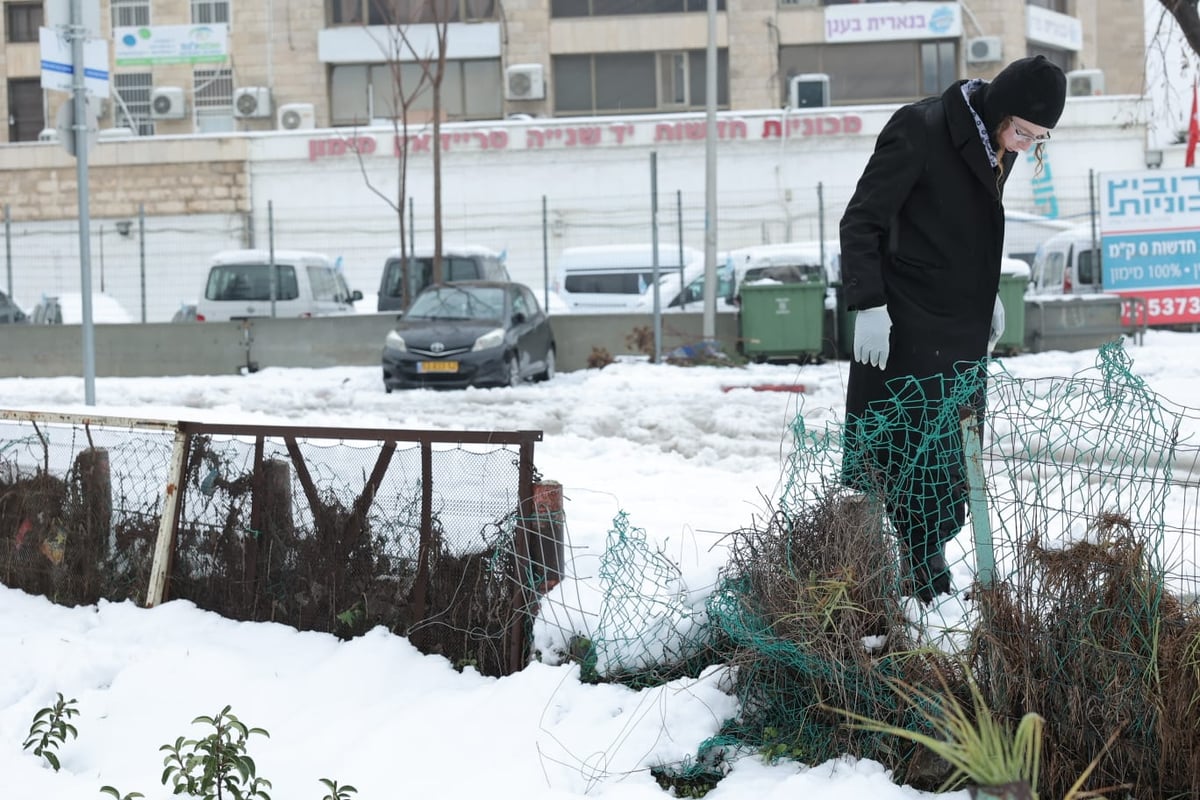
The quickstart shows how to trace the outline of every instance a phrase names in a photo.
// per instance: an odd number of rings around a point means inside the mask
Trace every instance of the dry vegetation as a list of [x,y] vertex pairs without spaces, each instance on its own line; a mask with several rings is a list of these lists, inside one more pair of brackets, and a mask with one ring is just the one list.
[[933,790],[949,775],[948,765],[906,740],[849,727],[837,708],[891,725],[929,733],[928,722],[896,693],[894,685],[914,687],[921,693],[950,693],[971,709],[968,674],[973,675],[991,712],[1012,728],[1029,711],[1045,717],[1040,797],[1064,797],[1095,762],[1082,790],[1144,800],[1200,796],[1200,738],[1195,723],[1200,702],[1200,614],[1164,592],[1128,519],[1109,513],[1095,521],[1093,540],[1058,549],[1028,542],[1012,579],[971,592],[978,622],[967,651],[954,656],[913,646],[901,609],[896,544],[878,510],[861,498],[836,492],[790,518],[777,512],[763,528],[735,532],[731,588],[715,605],[719,622],[737,643],[738,690],[745,714],[727,731],[771,754],[791,756],[813,764],[845,752],[878,760],[893,770],[898,781]]

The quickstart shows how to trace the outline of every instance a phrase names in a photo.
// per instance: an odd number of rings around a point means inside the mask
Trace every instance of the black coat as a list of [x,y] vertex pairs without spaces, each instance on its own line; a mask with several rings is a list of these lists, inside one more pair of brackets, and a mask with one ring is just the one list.
[[[846,401],[847,415],[862,415],[868,403],[888,396],[887,382],[896,377],[950,375],[956,362],[977,362],[984,357],[998,288],[1004,236],[1003,183],[989,163],[979,130],[957,82],[941,95],[900,108],[885,125],[841,221],[841,269],[846,302],[851,311],[887,304],[893,325],[886,371],[854,361],[851,366]],[[1004,177],[1009,174],[1017,154],[1003,153]]]

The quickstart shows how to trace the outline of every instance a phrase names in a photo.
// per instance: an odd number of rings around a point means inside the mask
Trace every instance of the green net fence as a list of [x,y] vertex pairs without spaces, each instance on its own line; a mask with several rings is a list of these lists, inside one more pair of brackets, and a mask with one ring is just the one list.
[[[1120,342],[1103,347],[1094,368],[1069,377],[1015,378],[996,363],[975,365],[940,383],[905,381],[859,425],[810,428],[801,412],[793,423],[794,444],[777,507],[767,520],[731,534],[728,568],[702,616],[671,600],[679,576],[619,519],[604,558],[605,611],[593,635],[597,649],[609,643],[621,652],[620,672],[701,655],[734,665],[739,711],[682,771],[713,769],[714,754],[745,748],[816,764],[844,753],[879,760],[902,782],[934,789],[948,776],[946,765],[905,740],[848,727],[844,711],[928,733],[921,711],[896,693],[896,683],[955,697],[970,709],[969,680],[980,687],[991,712],[1014,725],[1029,710],[1045,717],[1041,796],[1062,796],[1094,760],[1085,790],[1116,787],[1132,798],[1184,797],[1200,795],[1200,737],[1191,721],[1200,698],[1200,616],[1197,612],[1196,526],[1200,495],[1200,413],[1160,398],[1136,374]],[[920,569],[934,556],[945,556],[943,585]]]

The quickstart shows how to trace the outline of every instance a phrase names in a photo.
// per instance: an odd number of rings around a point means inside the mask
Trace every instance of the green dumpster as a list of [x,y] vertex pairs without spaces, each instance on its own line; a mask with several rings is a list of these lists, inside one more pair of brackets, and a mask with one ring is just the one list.
[[740,320],[741,324],[742,350],[747,357],[759,360],[778,358],[805,358],[820,355],[823,342],[825,282],[815,281],[785,283],[770,281],[743,284],[740,290],[741,300]]
[[1005,311],[1005,329],[995,348],[996,352],[1012,355],[1020,352],[1024,348],[1025,328],[1025,294],[1030,276],[1029,265],[1018,259],[1005,258],[1002,263],[998,294]]

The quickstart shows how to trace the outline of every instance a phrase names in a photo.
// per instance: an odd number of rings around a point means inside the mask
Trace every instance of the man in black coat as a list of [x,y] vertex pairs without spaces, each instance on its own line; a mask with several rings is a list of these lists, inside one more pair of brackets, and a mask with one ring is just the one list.
[[1004,237],[1003,188],[1019,153],[1035,147],[1038,158],[1065,105],[1066,81],[1063,71],[1040,55],[1012,62],[989,83],[979,79],[956,82],[941,95],[901,107],[885,125],[841,221],[841,268],[847,308],[857,312],[852,360],[847,387],[843,477],[851,486],[883,497],[909,563],[917,596],[926,603],[951,589],[943,547],[965,524],[965,488],[958,409],[943,409],[942,396],[971,396],[971,412],[982,415],[985,372],[983,361],[1003,332],[1003,308],[997,296]]

